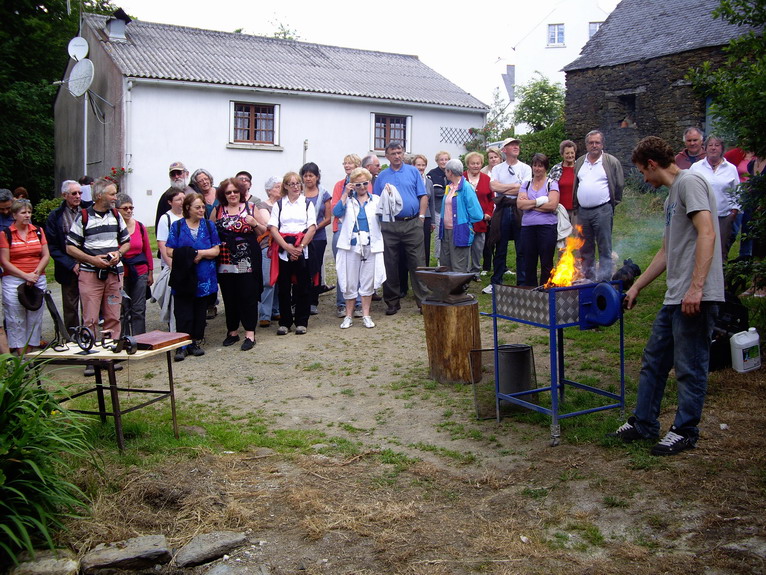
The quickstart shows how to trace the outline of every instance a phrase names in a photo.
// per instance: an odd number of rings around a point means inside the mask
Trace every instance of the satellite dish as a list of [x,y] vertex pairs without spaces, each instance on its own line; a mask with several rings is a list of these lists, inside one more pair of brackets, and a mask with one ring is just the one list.
[[71,94],[75,97],[82,96],[91,86],[94,76],[94,66],[91,60],[86,58],[77,62],[72,69],[68,81],[68,88]]
[[81,61],[88,55],[89,49],[88,42],[82,37],[78,36],[71,39],[68,45],[68,52],[71,58],[77,61]]

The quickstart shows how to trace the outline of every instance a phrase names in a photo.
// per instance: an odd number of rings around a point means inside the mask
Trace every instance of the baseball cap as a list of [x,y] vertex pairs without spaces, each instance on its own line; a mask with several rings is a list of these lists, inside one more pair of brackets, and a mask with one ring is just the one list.
[[173,172],[174,171],[178,171],[187,172],[187,170],[185,166],[182,162],[173,162],[169,167],[169,173]]
[[508,145],[512,143],[515,143],[519,144],[522,142],[517,138],[511,137],[503,141],[500,147],[501,149]]

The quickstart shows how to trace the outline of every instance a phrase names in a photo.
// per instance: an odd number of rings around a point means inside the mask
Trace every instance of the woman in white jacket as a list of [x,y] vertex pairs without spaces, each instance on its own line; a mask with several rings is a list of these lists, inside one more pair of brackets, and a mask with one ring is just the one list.
[[356,168],[351,172],[349,180],[354,190],[343,194],[333,211],[334,215],[342,221],[338,234],[336,264],[337,280],[346,302],[346,315],[340,327],[345,330],[353,325],[353,314],[357,295],[361,296],[364,327],[371,328],[376,327],[370,315],[371,302],[374,291],[382,285],[386,278],[383,260],[383,240],[379,222],[376,213],[380,199],[371,193],[371,173],[364,168]]

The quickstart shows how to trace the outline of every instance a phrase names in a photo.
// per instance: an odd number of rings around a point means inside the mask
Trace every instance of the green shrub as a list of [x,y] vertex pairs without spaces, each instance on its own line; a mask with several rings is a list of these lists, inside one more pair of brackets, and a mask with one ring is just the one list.
[[38,385],[37,375],[27,362],[16,356],[0,355],[0,565],[17,562],[17,554],[23,550],[33,553],[35,547],[41,545],[54,546],[52,530],[62,528],[64,517],[80,514],[88,508],[87,497],[78,487],[62,478],[62,473],[76,460],[90,458],[90,446],[86,440],[85,418],[62,409],[50,392]]
[[36,225],[43,226],[45,225],[49,213],[56,209],[61,205],[62,200],[59,196],[58,198],[40,200],[33,208],[33,220]]
[[520,160],[530,165],[532,156],[536,153],[542,153],[546,155],[550,162],[551,166],[561,161],[559,150],[560,142],[567,138],[564,128],[564,124],[563,120],[558,120],[549,127],[540,131],[517,136],[521,142]]

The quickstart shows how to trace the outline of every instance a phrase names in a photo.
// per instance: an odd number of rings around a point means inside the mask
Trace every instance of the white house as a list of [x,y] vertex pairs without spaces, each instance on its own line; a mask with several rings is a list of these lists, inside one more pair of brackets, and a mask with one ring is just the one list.
[[[564,87],[565,77],[563,67],[574,60],[588,41],[598,30],[617,3],[613,0],[562,0],[554,2],[544,1],[537,5],[533,22],[516,31],[522,37],[512,48],[514,65],[510,65],[503,76],[511,101],[515,99],[514,86],[522,86],[533,80],[538,71],[554,83],[559,83]],[[522,125],[516,128],[522,132],[526,131],[526,126]]]
[[65,86],[60,89],[55,105],[57,183],[87,174],[95,177],[109,174],[112,167],[129,169],[120,185],[135,201],[137,218],[152,225],[157,200],[169,185],[168,165],[182,160],[190,171],[204,167],[219,181],[243,169],[253,173],[253,191],[263,198],[263,184],[270,176],[298,170],[305,161],[316,161],[322,171],[322,184],[328,189],[343,176],[342,159],[349,152],[362,156],[373,151],[381,156],[388,140],[403,139],[407,151],[432,157],[441,148],[453,154],[464,153],[469,128],[483,125],[487,106],[422,63],[414,56],[368,51],[138,21],[87,14],[80,35],[87,41],[95,72],[89,92],[75,98]]

